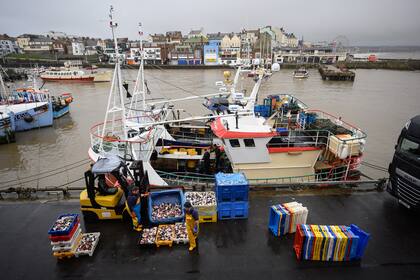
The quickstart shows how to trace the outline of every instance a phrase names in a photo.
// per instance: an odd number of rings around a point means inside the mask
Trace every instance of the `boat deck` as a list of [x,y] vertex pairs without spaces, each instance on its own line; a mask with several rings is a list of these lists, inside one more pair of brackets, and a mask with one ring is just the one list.
[[29,103],[25,103],[8,105],[0,105],[0,112],[4,113],[8,110],[9,110],[16,114],[17,113],[18,113],[29,110],[48,104],[48,102],[33,102]]
[[[47,235],[48,228],[58,215],[64,213],[79,213],[79,201],[47,202],[0,203],[0,246],[2,250],[0,265],[3,279],[113,279],[136,278],[141,279],[266,279],[270,278],[299,279],[409,279],[418,278],[420,271],[420,247],[418,215],[399,206],[394,199],[385,192],[380,193],[374,192],[369,193],[325,195],[279,195],[256,192],[251,192],[249,219],[225,221],[214,224],[203,224],[200,228],[199,247],[197,252],[189,253],[185,245],[177,245],[170,248],[140,248],[137,244],[138,234],[121,221],[101,222],[90,224],[81,223],[88,232],[101,232],[101,239],[93,256],[57,261],[51,254],[51,248]],[[274,237],[267,231],[268,215],[268,207],[274,204],[290,201],[295,199],[309,208],[308,223],[323,224],[356,224],[372,235],[362,262],[340,263],[302,262],[297,261],[292,247],[293,234],[279,239]]]

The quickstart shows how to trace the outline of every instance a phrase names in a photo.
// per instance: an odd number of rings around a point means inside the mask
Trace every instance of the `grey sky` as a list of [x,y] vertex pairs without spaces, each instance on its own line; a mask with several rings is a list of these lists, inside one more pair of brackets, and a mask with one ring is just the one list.
[[44,33],[50,30],[65,32],[69,34],[99,37],[110,37],[107,15],[110,3],[114,6],[119,27],[117,31],[119,37],[127,37],[137,39],[137,21],[143,23],[145,33],[160,33],[171,30],[180,30],[184,33],[192,29],[203,27],[205,32],[218,32],[239,31],[243,28],[255,28],[267,25],[283,27],[289,32],[293,32],[300,38],[312,41],[332,40],[339,35],[345,35],[349,40],[351,45],[420,45],[420,0],[345,0],[309,0],[305,1],[261,0],[254,1],[246,0],[180,0],[176,1],[158,0],[121,0],[117,1],[85,0],[58,1],[50,0],[0,0],[0,32],[15,36],[25,33]]

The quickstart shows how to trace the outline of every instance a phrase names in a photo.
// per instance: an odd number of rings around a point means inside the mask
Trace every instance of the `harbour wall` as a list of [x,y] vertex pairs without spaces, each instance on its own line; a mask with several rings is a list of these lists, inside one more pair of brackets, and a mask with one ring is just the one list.
[[[337,66],[343,66],[350,69],[379,69],[398,70],[411,71],[420,70],[420,60],[408,59],[383,59],[375,62],[363,61],[351,61],[339,62]],[[8,59],[4,61],[0,61],[0,65],[7,68],[32,68],[36,66],[54,67],[63,66],[65,61],[26,60],[18,59],[14,60]],[[232,67],[227,65],[162,65],[145,65],[145,69],[155,69],[159,68],[168,69],[232,69]],[[307,64],[284,63],[280,65],[282,69],[296,69],[296,67],[303,65],[308,68],[318,68],[319,64],[315,64],[311,63]],[[115,65],[103,63],[93,63],[101,68],[114,68]],[[123,65],[123,68],[130,69],[137,69],[138,65]]]

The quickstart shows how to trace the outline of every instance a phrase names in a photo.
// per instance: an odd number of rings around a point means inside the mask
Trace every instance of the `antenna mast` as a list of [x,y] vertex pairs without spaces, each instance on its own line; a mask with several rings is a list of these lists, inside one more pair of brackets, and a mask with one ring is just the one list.
[[[104,137],[110,133],[114,136],[118,137],[122,140],[127,140],[127,134],[126,119],[124,103],[123,90],[121,75],[121,58],[118,49],[118,44],[117,39],[115,35],[115,30],[119,24],[113,21],[113,14],[114,10],[111,4],[109,14],[110,22],[110,26],[114,43],[115,59],[115,66],[109,94],[107,108],[104,122],[102,130],[102,139],[100,148],[103,150],[103,145]],[[117,125],[117,121],[121,121],[121,125]],[[111,125],[111,128],[108,126]]]
[[[144,55],[143,44],[142,35],[143,37],[142,25],[143,24],[139,23],[139,33],[138,31],[140,38],[140,56],[141,58],[140,65],[135,84],[133,92],[133,95],[130,104],[130,113],[134,114],[135,115],[136,113],[138,100],[138,96],[141,95],[142,97],[142,110],[146,110],[146,101],[145,103],[146,97],[145,95],[146,91],[144,75]],[[136,110],[132,111],[133,107]],[[141,86],[141,91],[140,89]]]

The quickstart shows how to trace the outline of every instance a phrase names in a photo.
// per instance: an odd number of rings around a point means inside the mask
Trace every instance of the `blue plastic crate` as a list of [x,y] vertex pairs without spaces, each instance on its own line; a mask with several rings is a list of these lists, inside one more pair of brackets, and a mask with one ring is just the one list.
[[216,187],[216,195],[218,203],[225,202],[246,201],[248,201],[249,195],[249,186],[219,186],[221,187]]
[[280,218],[278,212],[275,210],[274,209],[272,205],[269,209],[270,213],[269,214],[269,220],[268,227],[271,232],[276,236],[280,236],[279,228]]
[[216,186],[231,186],[246,185],[248,186],[249,184],[244,174],[242,173],[224,173],[220,172],[215,175],[215,182]]
[[286,226],[287,224],[288,226],[289,212],[280,205],[274,205],[270,207],[269,222],[269,226],[268,226],[270,230],[275,236],[279,236],[283,235],[287,233],[288,229]]
[[[183,221],[184,217],[184,196],[181,190],[166,190],[162,191],[157,191],[149,193],[148,202],[148,213],[150,222],[155,224],[172,223]],[[152,210],[154,205],[158,205],[164,203],[175,203],[181,205],[182,215],[177,217],[163,219],[157,220],[152,219]]]
[[350,227],[346,226],[340,226],[341,230],[348,236],[351,243],[347,245],[351,248],[347,248],[346,253],[346,260],[350,260],[355,258],[356,257],[359,240],[359,236],[356,235],[352,232]]
[[287,135],[288,131],[288,128],[282,127],[278,127],[277,129],[276,127],[276,132],[282,135]]
[[221,202],[223,203],[218,203],[218,220],[237,219],[244,219],[248,218],[248,212],[249,206],[248,202]]
[[55,223],[55,221],[48,232],[48,234],[55,236],[60,235],[68,235],[76,224],[79,218],[79,215],[77,214],[61,214],[57,219],[57,220],[61,218],[69,216],[73,218],[73,220],[71,224],[67,230],[61,230],[63,231],[58,230],[54,230],[52,229]]
[[370,234],[362,230],[357,226],[353,224],[350,225],[350,231],[351,229],[352,233],[359,237],[358,245],[357,248],[356,252],[353,256],[352,260],[356,260],[361,258],[364,254],[368,241],[370,238]]
[[219,202],[247,201],[249,193],[249,184],[245,176],[241,173],[227,173],[229,174],[221,173],[217,173],[215,176],[215,190],[218,203]]

